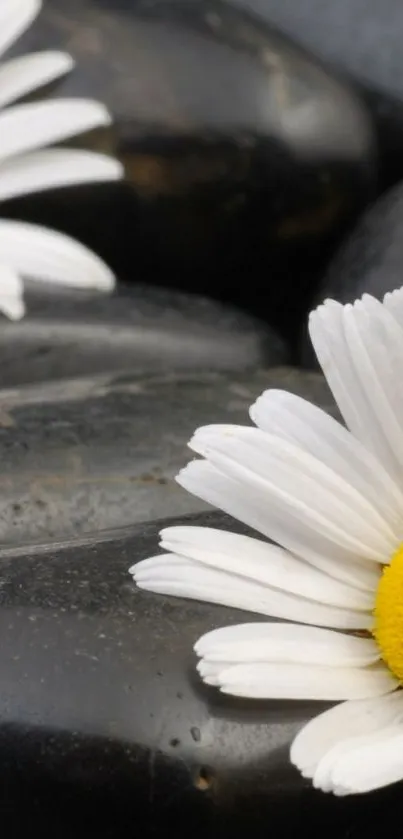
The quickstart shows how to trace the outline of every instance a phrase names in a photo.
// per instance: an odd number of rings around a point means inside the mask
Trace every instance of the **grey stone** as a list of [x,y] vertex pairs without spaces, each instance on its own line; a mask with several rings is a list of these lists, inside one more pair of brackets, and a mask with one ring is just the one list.
[[347,78],[364,97],[376,120],[382,157],[382,180],[389,185],[403,175],[403,54],[402,50],[403,32],[403,18],[401,0],[338,0],[334,3],[329,0],[235,0],[237,6],[260,14],[263,20],[276,27],[325,63],[342,78]]
[[63,289],[38,283],[26,292],[27,316],[17,323],[0,318],[0,387],[11,387],[22,384],[129,369],[134,372],[150,372],[201,369],[212,370],[240,370],[286,363],[288,354],[285,344],[268,325],[232,306],[219,303],[198,295],[188,295],[171,290],[165,290],[139,284],[128,287],[120,286],[113,295]]
[[258,18],[219,0],[139,0],[123,3],[82,0],[48,0],[39,19],[18,45],[18,52],[52,46],[69,50],[77,60],[76,70],[58,84],[57,94],[97,96],[107,104],[115,119],[115,148],[126,167],[127,183],[55,191],[6,202],[6,215],[57,227],[85,242],[108,261],[120,278],[190,290],[233,301],[263,316],[293,343],[316,283],[334,246],[374,193],[377,169],[376,141],[373,123],[361,98],[316,60]]
[[[289,762],[289,745],[301,726],[329,706],[315,701],[248,701],[224,695],[202,684],[196,673],[192,646],[201,634],[218,627],[257,619],[254,615],[216,605],[150,594],[137,589],[128,575],[127,567],[156,552],[159,527],[184,520],[140,524],[126,530],[73,539],[61,544],[1,550],[0,627],[1,647],[0,736],[0,802],[3,830],[16,839],[27,835],[27,823],[33,835],[66,839],[81,836],[88,824],[88,836],[103,839],[173,837],[180,839],[206,837],[226,839],[294,839],[299,835],[317,839],[373,839],[395,831],[403,816],[401,783],[368,795],[340,797],[319,793]],[[186,524],[239,530],[226,516],[214,514],[191,517]]]
[[245,9],[252,10],[302,44],[310,51],[351,74],[355,78],[380,91],[386,91],[403,100],[403,55],[401,47],[403,36],[403,20],[400,0],[385,0],[381,3],[376,0],[339,0],[335,3],[321,0],[280,0],[236,0],[236,5]]
[[110,377],[102,376],[18,388],[0,393],[0,458],[2,466],[0,484],[0,530],[2,543],[10,543],[58,538],[174,515],[182,515],[206,509],[206,505],[180,488],[174,480],[175,475],[193,456],[185,446],[196,427],[215,422],[250,424],[247,408],[264,389],[274,387],[290,390],[308,398],[327,409],[334,410],[332,398],[322,377],[289,368],[240,373],[163,373],[156,375]]

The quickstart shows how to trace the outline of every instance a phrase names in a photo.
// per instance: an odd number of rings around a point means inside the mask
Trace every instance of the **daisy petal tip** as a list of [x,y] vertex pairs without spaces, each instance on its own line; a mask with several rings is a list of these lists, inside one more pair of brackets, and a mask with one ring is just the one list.
[[180,541],[182,534],[184,530],[183,526],[179,525],[170,526],[163,528],[159,531],[159,537],[160,541]]
[[212,673],[208,673],[208,670],[206,666],[206,662],[202,659],[197,663],[196,668],[196,670],[203,681],[205,677],[212,675],[210,674]]
[[210,631],[199,638],[194,645],[193,649],[196,655],[200,658],[208,656],[211,646],[208,639],[211,634]]
[[[77,112],[86,113],[88,120],[88,125],[87,130],[92,130],[90,129],[104,126],[109,127],[113,122],[113,116],[105,104],[99,100],[94,99],[78,97],[64,100],[67,105],[71,107],[73,113],[75,108]],[[55,100],[56,103],[63,102],[63,100]]]
[[383,298],[383,302],[384,304],[392,300],[396,302],[399,298],[403,298],[403,286],[400,287],[386,292]]
[[330,786],[328,784],[324,783],[317,779],[313,775],[312,780],[312,785],[314,789],[318,791],[327,794],[325,793],[330,793],[332,790]]
[[309,312],[308,318],[308,322],[309,324],[316,319],[319,313],[323,310],[324,305],[325,304],[321,303]]
[[192,475],[195,463],[200,463],[201,461],[194,459],[186,464],[184,467],[182,467],[175,477],[175,482],[177,483],[185,489],[187,489],[187,478]]
[[46,60],[49,69],[49,74],[51,78],[71,72],[76,66],[76,61],[72,55],[68,52],[63,50],[56,50],[49,49],[42,51],[29,54],[24,58],[28,59],[32,56],[38,60]]
[[160,594],[163,593],[158,586],[158,584],[156,589],[153,584],[154,581],[147,578],[143,579],[141,576],[133,576],[133,580],[136,585],[137,589],[151,593],[156,593]]
[[110,168],[109,179],[118,181],[124,179],[126,174],[124,166],[120,161],[114,158],[108,158],[111,162]]
[[133,577],[137,582],[137,578],[141,578],[143,570],[143,565],[148,561],[146,560],[145,560],[137,562],[130,567],[129,572]]
[[[97,126],[106,126],[112,125],[113,121],[113,117],[110,111],[103,102],[99,102],[98,99],[89,100],[89,105],[92,105],[94,114],[94,128]],[[97,120],[95,124],[95,122],[95,115]]]
[[349,785],[344,783],[337,780],[337,771],[331,778],[331,792],[337,797],[343,797],[360,794],[360,790],[354,788]]
[[301,769],[300,767],[296,766],[301,775],[305,780],[312,781],[312,780],[314,773],[314,769],[313,767],[309,767]]
[[301,757],[298,740],[298,735],[293,741],[290,747],[290,761],[302,774],[305,770],[304,765],[305,762],[301,760]]
[[115,275],[109,270],[105,264],[102,266],[100,266],[99,272],[94,284],[94,287],[100,291],[107,293],[114,291],[117,283]]
[[3,314],[7,316],[12,322],[17,322],[23,319],[26,313],[26,309],[24,303],[21,301],[17,301],[12,305],[7,307],[5,306],[2,307]]
[[60,68],[64,67],[63,68],[65,72],[69,72],[73,70],[76,66],[76,61],[73,56],[69,53],[64,51],[53,51],[54,57],[58,59]]
[[201,429],[197,429],[192,435],[187,444],[188,448],[197,453],[199,453],[198,448],[199,450],[200,442],[204,440],[203,439],[203,435],[201,433]]
[[211,676],[207,676],[202,679],[202,680],[205,685],[212,687],[217,687],[218,683],[215,677]]
[[14,297],[6,297],[3,299],[0,298],[0,311],[5,317],[14,322],[17,322],[24,318],[26,311],[25,304],[22,295],[17,295]]
[[321,322],[323,314],[325,310],[324,304],[320,304],[320,305],[310,312],[307,320],[308,332],[311,339],[314,335],[316,330],[319,326]]

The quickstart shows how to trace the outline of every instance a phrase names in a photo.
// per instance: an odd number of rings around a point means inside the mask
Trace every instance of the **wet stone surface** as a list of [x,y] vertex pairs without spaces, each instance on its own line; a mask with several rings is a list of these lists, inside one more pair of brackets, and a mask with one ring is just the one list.
[[186,445],[196,427],[214,422],[249,424],[248,407],[263,390],[269,387],[283,388],[300,394],[328,409],[333,410],[332,399],[321,375],[301,373],[290,368],[233,374],[203,373],[168,373],[151,376],[94,377],[14,389],[0,392],[0,455],[2,466],[0,482],[0,529],[3,543],[19,543],[31,540],[63,537],[178,514],[185,514],[206,508],[204,504],[180,488],[172,478],[193,457]]
[[[172,832],[176,837],[208,836],[267,838],[268,824],[274,837],[291,839],[300,832],[315,839],[376,838],[386,827],[402,820],[401,785],[369,796],[341,799],[315,792],[289,764],[289,743],[302,724],[326,707],[323,703],[277,702],[248,702],[224,696],[198,682],[192,646],[200,635],[217,626],[253,619],[252,615],[227,608],[148,594],[137,590],[126,572],[130,564],[156,552],[158,523],[148,523],[118,532],[80,538],[59,544],[1,551],[0,625],[2,686],[0,693],[0,799],[3,825],[14,836],[25,835],[27,824],[42,835],[71,839],[88,827],[90,835],[111,839],[126,834],[152,837]],[[193,517],[189,523],[234,528],[228,517],[214,514]]]

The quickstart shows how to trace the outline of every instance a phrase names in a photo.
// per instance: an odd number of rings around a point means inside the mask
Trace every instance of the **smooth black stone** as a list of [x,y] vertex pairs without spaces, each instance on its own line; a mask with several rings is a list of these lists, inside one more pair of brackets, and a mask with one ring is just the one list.
[[[364,98],[376,122],[381,158],[381,181],[384,186],[390,185],[403,177],[403,59],[401,46],[403,38],[403,18],[400,0],[339,0],[333,3],[318,0],[235,0],[240,7],[258,14],[269,24],[277,27],[316,57],[324,61],[342,78],[346,78]],[[127,0],[124,6],[130,6],[134,0]],[[97,0],[97,5],[103,5],[104,0]]]
[[120,288],[112,295],[62,289],[38,283],[28,289],[25,295],[28,316],[16,323],[1,317],[0,324],[0,388],[70,377],[129,370],[137,373],[203,369],[213,371],[267,367],[287,362],[287,351],[283,341],[264,323],[233,307],[201,297],[142,285]]
[[[192,647],[199,636],[214,627],[257,619],[247,612],[139,592],[126,571],[132,563],[156,552],[159,524],[155,522],[116,532],[50,545],[1,550],[0,636],[1,642],[0,741],[0,809],[3,828],[18,838],[29,832],[70,839],[85,832],[100,839],[125,836],[195,836],[292,839],[298,834],[316,839],[376,839],[402,821],[403,803],[401,784],[368,796],[340,799],[314,791],[289,763],[289,744],[301,725],[326,707],[323,703],[245,701],[227,697],[199,683]],[[190,519],[190,523],[235,529],[229,519],[215,513]]]
[[248,407],[266,387],[278,387],[296,392],[330,410],[334,410],[332,399],[321,376],[285,369],[237,373],[197,372],[162,372],[158,374],[90,377],[0,391],[0,457],[1,465],[0,522],[2,543],[12,543],[57,538],[179,514],[183,515],[205,509],[206,505],[180,488],[173,479],[177,473],[193,456],[186,445],[197,426],[217,422],[248,424]]
[[[403,263],[403,183],[400,183],[385,194],[365,213],[330,265],[317,294],[317,304],[329,296],[343,303],[352,302],[367,292],[381,301],[386,292],[399,288],[403,285],[402,267]],[[302,361],[304,366],[315,367],[316,363],[310,343],[305,335],[302,345]]]
[[[293,338],[317,278],[337,238],[371,196],[375,171],[374,133],[364,105],[349,90],[297,47],[257,19],[217,0],[152,0],[117,5],[80,0],[50,0],[41,18],[19,45],[19,51],[50,44],[66,48],[76,56],[79,68],[58,87],[61,93],[98,95],[109,105],[116,118],[117,144],[132,188],[129,194],[125,187],[65,191],[7,203],[3,212],[14,217],[31,218],[66,229],[98,250],[126,280],[138,276],[144,281],[206,292],[241,303],[263,315]],[[112,245],[107,231],[111,213],[95,210],[99,193],[104,195],[104,208],[113,206]]]

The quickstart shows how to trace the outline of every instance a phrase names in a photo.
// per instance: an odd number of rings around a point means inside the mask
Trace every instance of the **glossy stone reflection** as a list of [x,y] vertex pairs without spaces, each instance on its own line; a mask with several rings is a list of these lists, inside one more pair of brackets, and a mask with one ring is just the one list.
[[38,283],[28,286],[25,295],[27,316],[18,323],[0,317],[0,388],[70,377],[129,370],[143,373],[207,369],[211,371],[248,369],[277,365],[287,361],[287,351],[281,339],[265,324],[233,307],[198,296],[136,284],[125,288],[121,287],[112,295],[70,290]]
[[[191,646],[201,634],[219,625],[254,619],[250,614],[217,606],[147,594],[136,589],[126,571],[129,565],[156,551],[158,522],[122,531],[45,547],[18,548],[1,551],[0,653],[2,686],[0,694],[0,801],[3,827],[13,836],[25,836],[28,823],[30,831],[70,839],[88,825],[89,833],[102,839],[141,834],[146,838],[171,834],[177,837],[206,836],[242,839],[247,835],[265,839],[269,833],[282,839],[293,839],[297,835],[333,839],[374,839],[403,817],[401,785],[372,795],[341,800],[314,791],[289,764],[289,743],[300,726],[325,706],[319,703],[248,702],[226,697],[198,682]],[[188,522],[228,528],[234,525],[224,516],[212,514]]]
[[185,514],[205,509],[206,505],[180,488],[174,480],[175,475],[192,457],[186,445],[196,427],[213,422],[248,424],[248,407],[265,388],[273,386],[292,390],[326,407],[335,408],[322,377],[284,369],[238,373],[198,372],[161,372],[153,374],[89,377],[0,391],[0,444],[1,474],[0,517],[2,542],[11,543],[58,538],[120,526],[176,514]]
[[[78,69],[61,87],[61,91],[102,96],[117,118],[118,144],[132,188],[131,199],[125,196],[125,215],[132,232],[111,255],[106,237],[86,228],[85,238],[127,278],[134,267],[143,280],[212,292],[265,312],[270,321],[293,335],[331,243],[368,198],[373,178],[374,137],[365,109],[353,94],[295,46],[258,19],[217,0],[197,2],[162,0],[118,4],[73,0],[67,8],[63,0],[50,0],[42,18],[20,47],[38,47],[46,39],[71,50],[78,60]],[[43,221],[70,226],[80,238],[76,220],[45,198],[43,203],[19,202],[6,208],[8,213],[40,216]]]
[[[323,2],[315,0],[237,0],[238,6],[261,15],[268,25],[276,26],[285,34],[289,36],[350,81],[365,99],[376,122],[381,154],[381,178],[384,186],[395,182],[403,177],[403,58],[401,46],[403,37],[403,18],[400,0],[386,0],[385,4],[376,0],[338,0],[334,2]],[[104,0],[96,0],[97,6],[104,6]],[[128,0],[123,5],[128,9],[132,0]]]

